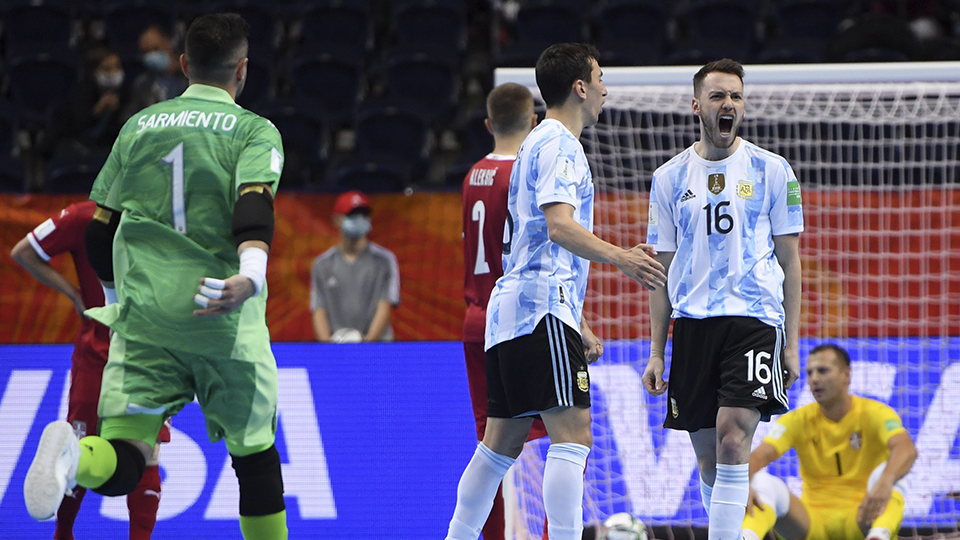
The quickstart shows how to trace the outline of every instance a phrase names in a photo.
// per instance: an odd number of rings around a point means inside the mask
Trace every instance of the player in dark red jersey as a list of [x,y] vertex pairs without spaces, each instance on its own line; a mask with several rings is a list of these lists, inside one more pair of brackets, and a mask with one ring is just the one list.
[[[72,359],[67,421],[72,424],[79,438],[97,433],[98,419],[97,410],[101,386],[102,372],[107,360],[110,335],[107,327],[82,315],[85,309],[104,305],[104,291],[94,270],[87,261],[85,245],[85,231],[97,206],[93,201],[85,201],[67,207],[56,216],[43,222],[18,242],[11,252],[11,256],[40,282],[66,295],[72,302],[81,319],[81,326],[76,338]],[[155,522],[160,499],[161,485],[158,463],[158,444],[148,463],[143,478],[135,491],[126,497],[130,518],[130,540],[146,540],[150,538]],[[60,540],[72,540],[74,522],[86,489],[76,486],[72,496],[65,496],[57,513],[57,523],[54,538]],[[49,259],[68,251],[72,256],[79,282],[79,289],[48,263]],[[168,426],[164,425],[158,438],[159,442],[167,442],[171,439]]]
[[[484,349],[485,313],[490,294],[497,279],[502,276],[502,256],[503,234],[507,217],[507,200],[510,175],[517,152],[526,135],[535,127],[537,119],[532,95],[526,87],[513,83],[506,83],[493,89],[487,99],[487,127],[493,135],[495,145],[493,151],[475,164],[466,176],[462,185],[463,206],[464,270],[464,293],[467,306],[463,334],[464,348],[471,398],[475,417],[478,441],[484,438],[487,414],[486,355]],[[491,513],[482,531],[484,540],[503,540],[505,527],[502,490],[498,490]],[[534,421],[528,441],[547,435],[543,423],[539,419]]]

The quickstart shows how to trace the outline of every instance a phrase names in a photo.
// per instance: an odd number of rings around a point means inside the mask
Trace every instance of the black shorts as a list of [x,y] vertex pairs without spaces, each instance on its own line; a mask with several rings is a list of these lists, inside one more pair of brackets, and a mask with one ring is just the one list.
[[782,367],[785,335],[783,329],[768,325],[757,319],[746,317],[712,317],[704,319],[679,318],[674,321],[672,359],[668,382],[668,407],[664,427],[692,432],[705,428],[714,428],[719,407],[757,408],[763,421],[768,421],[771,415],[787,412],[788,403]]
[[487,417],[508,418],[537,416],[539,412],[560,406],[588,408],[590,404],[590,385],[586,359],[580,334],[549,313],[539,323],[533,332],[496,345],[486,352],[486,362],[488,397]]

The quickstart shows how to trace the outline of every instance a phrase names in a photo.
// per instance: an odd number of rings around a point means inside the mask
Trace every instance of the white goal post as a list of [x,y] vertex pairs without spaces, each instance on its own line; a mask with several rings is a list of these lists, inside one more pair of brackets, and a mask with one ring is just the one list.
[[[960,278],[960,62],[788,65],[744,65],[746,115],[740,135],[787,158],[801,182],[805,221],[801,242],[803,273],[803,310],[801,324],[801,360],[816,345],[830,340],[848,348],[854,361],[853,391],[888,403],[901,415],[921,454],[907,481],[909,489],[903,535],[960,534]],[[646,293],[611,267],[593,264],[585,308],[596,333],[606,341],[608,354],[591,369],[595,445],[587,464],[584,521],[599,521],[618,511],[630,511],[650,525],[675,529],[706,526],[696,484],[696,465],[686,435],[661,429],[666,399],[647,396],[637,384],[650,348]],[[581,135],[596,187],[595,233],[618,246],[632,246],[645,240],[647,196],[652,172],[699,137],[698,121],[691,112],[692,78],[700,66],[603,68],[608,95],[600,121]],[[509,532],[515,539],[541,538],[543,517],[539,479],[547,442],[531,442],[504,484],[511,502]],[[497,68],[494,83],[515,82],[527,86],[539,98],[533,68]],[[798,491],[800,486],[796,460],[788,455],[770,468]],[[791,407],[806,404],[812,400],[803,379],[790,391]],[[767,428],[763,423],[754,441],[760,441]]]

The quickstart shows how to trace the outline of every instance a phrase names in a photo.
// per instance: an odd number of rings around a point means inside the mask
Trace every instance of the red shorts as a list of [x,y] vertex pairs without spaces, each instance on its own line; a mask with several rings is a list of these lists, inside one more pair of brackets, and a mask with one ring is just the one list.
[[[103,371],[78,368],[76,361],[71,372],[71,384],[68,401],[67,421],[73,426],[78,438],[98,434],[98,404]],[[166,443],[170,442],[170,419],[167,419],[162,426],[157,438],[157,442]]]
[[[484,344],[479,342],[464,342],[464,349],[470,394],[475,418],[478,441],[483,439],[485,431],[487,416],[487,401],[488,397],[487,388],[486,354],[484,350]],[[547,435],[546,429],[541,419],[535,419],[528,437],[528,441],[541,438]]]

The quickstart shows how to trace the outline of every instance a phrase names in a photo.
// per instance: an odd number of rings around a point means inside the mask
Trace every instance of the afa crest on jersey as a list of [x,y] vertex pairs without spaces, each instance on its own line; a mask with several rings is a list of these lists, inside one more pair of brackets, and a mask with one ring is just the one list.
[[741,198],[747,200],[751,200],[754,196],[754,182],[753,182],[746,178],[740,180],[737,186],[737,195]]

